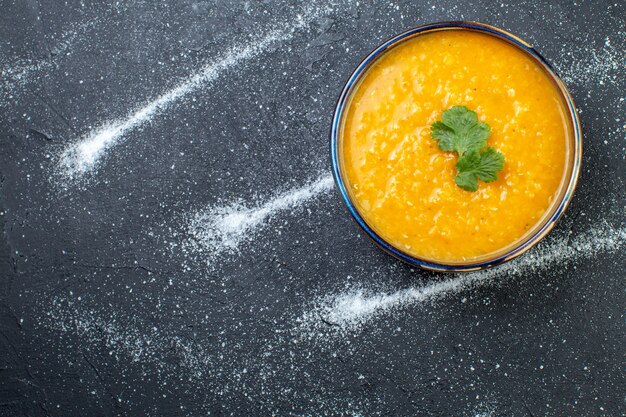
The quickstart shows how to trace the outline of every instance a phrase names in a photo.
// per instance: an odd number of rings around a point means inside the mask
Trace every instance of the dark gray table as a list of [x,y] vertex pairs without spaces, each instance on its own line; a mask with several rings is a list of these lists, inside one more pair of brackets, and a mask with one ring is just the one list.
[[[120,2],[114,5],[69,2],[2,0],[0,7],[0,218],[0,415],[334,415],[489,415],[620,416],[626,412],[624,400],[624,179],[625,3],[620,1],[518,1],[338,2],[330,7],[289,2]],[[381,41],[414,25],[458,18],[500,25],[530,41],[560,72],[578,104],[585,135],[584,167],[573,204],[547,240],[517,261],[482,274],[455,276],[416,271],[381,252],[356,228],[329,182],[328,129],[338,91],[359,60]],[[194,214],[238,203],[249,209],[239,217],[239,235]],[[89,165],[90,148],[71,147],[91,136],[106,146]]]

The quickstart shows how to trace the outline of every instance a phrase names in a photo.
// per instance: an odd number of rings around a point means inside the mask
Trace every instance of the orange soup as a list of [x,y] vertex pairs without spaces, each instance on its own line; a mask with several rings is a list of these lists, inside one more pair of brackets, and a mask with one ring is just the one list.
[[[359,213],[373,230],[394,247],[412,256],[433,261],[462,262],[480,258],[517,242],[540,221],[556,199],[565,170],[569,139],[571,134],[567,108],[558,90],[544,70],[531,58],[515,47],[490,35],[460,30],[446,30],[421,35],[402,43],[381,56],[364,75],[352,94],[342,121],[340,148],[341,165],[348,192]],[[457,154],[440,150],[430,131],[431,124],[440,119],[443,111],[455,105],[466,106],[477,113],[479,120],[490,124],[492,133],[486,142],[505,156],[504,168],[495,182],[480,182],[477,192],[464,191],[455,184]]]

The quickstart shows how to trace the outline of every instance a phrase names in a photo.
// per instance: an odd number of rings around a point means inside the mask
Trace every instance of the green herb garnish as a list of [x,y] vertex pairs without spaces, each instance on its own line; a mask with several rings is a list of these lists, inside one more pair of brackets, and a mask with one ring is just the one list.
[[458,173],[455,178],[456,184],[464,190],[472,191],[476,191],[478,187],[478,179],[487,182],[491,182],[497,180],[497,173],[503,169],[504,160],[504,156],[492,147],[489,147],[482,151],[472,151],[465,154],[459,158],[456,165]]
[[439,149],[446,151],[455,151],[460,155],[456,165],[457,173],[455,180],[456,184],[461,188],[468,191],[476,191],[478,187],[478,179],[488,183],[497,180],[497,173],[503,169],[504,161],[504,156],[492,147],[485,148],[491,132],[489,125],[479,121],[475,112],[464,106],[455,106],[443,112],[441,121],[437,121],[431,125],[431,136],[438,141]]

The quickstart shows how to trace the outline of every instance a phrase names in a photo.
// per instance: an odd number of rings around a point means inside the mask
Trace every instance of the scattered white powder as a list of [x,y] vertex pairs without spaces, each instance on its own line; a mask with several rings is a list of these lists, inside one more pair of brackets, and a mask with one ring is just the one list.
[[315,19],[327,12],[325,8],[307,7],[293,22],[271,30],[264,36],[257,39],[246,45],[238,44],[234,45],[212,63],[205,66],[198,73],[191,76],[172,89],[166,92],[132,112],[126,118],[107,122],[78,141],[70,145],[62,152],[59,162],[60,174],[66,181],[71,182],[81,179],[87,174],[95,171],[99,162],[110,148],[119,143],[123,136],[128,132],[152,120],[156,115],[165,111],[175,102],[203,86],[211,83],[224,72],[246,61],[256,57],[278,42],[290,40],[295,35],[297,31],[305,28]]
[[87,31],[94,26],[95,21],[88,21],[74,25],[73,29],[61,33],[56,39],[52,40],[50,50],[54,55],[50,59],[40,60],[21,59],[8,63],[3,61],[0,67],[0,105],[8,105],[18,93],[23,91],[23,88],[32,82],[41,78],[43,71],[49,70],[55,66],[55,60],[64,56],[71,54],[71,49],[78,39],[82,39]]
[[497,414],[497,412],[494,405],[491,404],[489,405],[480,404],[475,411],[474,411],[468,416],[473,417],[495,417]]
[[86,343],[88,347],[102,346],[119,362],[130,362],[142,367],[150,366],[158,372],[165,371],[162,359],[165,351],[174,352],[176,357],[176,363],[184,368],[188,376],[193,379],[202,379],[210,368],[212,364],[209,350],[196,345],[193,341],[184,339],[175,335],[169,335],[157,326],[141,321],[136,317],[123,317],[112,311],[103,312],[86,307],[94,304],[93,300],[89,302],[78,297],[73,299],[57,296],[52,299],[52,305],[48,307],[42,321],[49,330],[76,335],[82,343]]
[[591,230],[587,233],[570,241],[567,236],[545,242],[530,252],[498,267],[482,271],[462,274],[455,274],[452,278],[419,287],[409,288],[390,293],[373,291],[362,288],[355,288],[339,294],[324,297],[313,304],[313,308],[305,313],[297,320],[306,334],[320,335],[319,330],[332,324],[331,328],[340,333],[356,331],[375,318],[391,310],[414,304],[429,302],[482,285],[498,277],[513,276],[520,276],[527,272],[542,270],[556,264],[562,265],[580,258],[590,257],[600,253],[613,253],[620,249],[626,236],[626,229],[617,230],[605,223],[601,228]]
[[[167,320],[143,319],[131,312],[122,312],[109,303],[100,304],[98,299],[69,293],[58,295],[41,303],[40,316],[35,324],[49,331],[48,344],[53,344],[74,369],[89,365],[97,374],[111,378],[122,375],[121,379],[113,380],[120,389],[114,394],[116,401],[129,403],[136,397],[123,394],[126,389],[134,390],[132,375],[139,371],[145,381],[156,383],[168,396],[173,393],[168,387],[175,386],[187,399],[192,393],[198,393],[196,406],[209,408],[206,412],[193,414],[210,415],[216,397],[226,403],[232,400],[255,401],[259,398],[270,398],[274,403],[263,403],[268,415],[285,415],[285,409],[272,410],[276,404],[286,404],[292,401],[303,403],[313,397],[316,415],[364,415],[360,408],[368,405],[367,398],[354,404],[341,397],[294,389],[302,379],[302,372],[287,361],[281,365],[272,361],[270,352],[277,348],[287,346],[290,342],[282,338],[256,339],[250,342],[259,344],[264,349],[242,349],[241,341],[246,339],[246,333],[239,334],[241,323],[229,326],[221,330],[195,332],[181,337],[185,333],[181,327],[172,324]],[[204,323],[189,319],[189,326],[204,328]],[[237,333],[242,339],[236,340],[231,337]],[[213,316],[207,315],[204,320],[212,320]]]
[[234,254],[240,249],[241,244],[252,239],[257,231],[269,222],[274,215],[282,211],[297,208],[319,195],[332,189],[334,184],[332,176],[327,174],[312,182],[302,187],[290,190],[280,194],[259,205],[252,207],[239,203],[230,204],[223,206],[211,207],[189,216],[187,230],[189,238],[185,245],[193,251],[202,253],[209,264],[218,256],[224,253]]
[[624,32],[617,32],[612,41],[610,37],[605,38],[604,44],[598,47],[593,45],[593,39],[582,39],[578,42],[576,42],[577,48],[565,54],[562,61],[555,60],[555,63],[565,82],[572,85],[584,85],[597,84],[604,85],[609,83],[616,85],[623,80],[625,69],[624,63],[626,58],[626,52],[621,48],[615,46],[623,43],[625,35]]
[[[246,398],[252,402],[259,397],[246,395],[251,386],[262,395],[289,402],[295,398],[305,401],[313,398],[317,410],[336,410],[324,414],[346,414],[337,410],[344,410],[347,402],[350,408],[361,406],[368,410],[368,403],[355,405],[337,396],[297,390],[295,382],[302,379],[302,371],[298,365],[311,362],[316,357],[317,337],[329,336],[328,325],[319,322],[321,317],[335,322],[338,335],[358,328],[383,312],[461,291],[499,276],[518,275],[530,271],[543,271],[550,267],[604,253],[616,253],[623,247],[626,230],[603,225],[570,240],[566,236],[546,241],[530,253],[499,268],[477,273],[459,275],[442,283],[393,293],[351,292],[335,297],[326,298],[326,302],[294,323],[292,318],[284,323],[286,328],[277,328],[272,337],[263,336],[255,342],[261,346],[247,349],[239,345],[239,336],[232,338],[232,334],[246,335],[248,323],[231,326],[215,333],[180,337],[180,328],[156,321],[120,314],[111,304],[93,299],[88,300],[74,294],[52,297],[52,303],[47,299],[40,305],[41,319],[36,323],[54,332],[51,340],[70,352],[84,352],[95,360],[93,366],[119,367],[114,371],[136,368],[143,370],[146,376],[156,375],[156,380],[169,384],[187,381],[203,390],[210,390],[214,381],[221,385],[215,394],[224,400]],[[494,402],[482,402],[468,415],[479,416],[496,414]],[[337,345],[326,339],[323,346],[350,351],[356,347],[354,343],[340,341]],[[309,341],[300,339],[303,329]],[[208,313],[205,319],[212,320],[212,316]],[[350,301],[350,293],[357,300]],[[356,410],[353,415],[363,415]],[[306,299],[297,302],[305,303]]]

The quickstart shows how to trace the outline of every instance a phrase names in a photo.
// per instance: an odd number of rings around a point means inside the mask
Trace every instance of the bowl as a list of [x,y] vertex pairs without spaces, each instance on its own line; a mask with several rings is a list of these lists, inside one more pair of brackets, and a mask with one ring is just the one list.
[[[432,23],[413,28],[386,41],[371,52],[357,67],[347,81],[338,99],[333,117],[330,135],[330,144],[332,171],[338,190],[352,217],[373,241],[385,251],[403,261],[423,269],[445,272],[466,272],[488,268],[510,260],[524,253],[545,237],[565,211],[572,198],[580,172],[582,153],[582,136],[580,124],[574,103],[564,83],[549,63],[529,44],[513,34],[493,26],[475,22],[456,21]],[[342,130],[351,97],[370,68],[390,51],[409,40],[435,32],[452,30],[485,34],[507,43],[534,61],[551,81],[566,110],[568,127],[564,172],[553,199],[543,216],[519,238],[492,252],[469,259],[436,259],[412,254],[387,240],[370,224],[364,218],[348,189],[345,169],[342,159],[342,149],[343,141]]]

